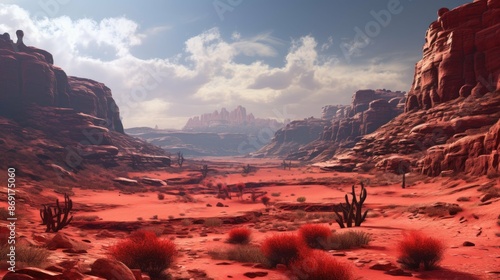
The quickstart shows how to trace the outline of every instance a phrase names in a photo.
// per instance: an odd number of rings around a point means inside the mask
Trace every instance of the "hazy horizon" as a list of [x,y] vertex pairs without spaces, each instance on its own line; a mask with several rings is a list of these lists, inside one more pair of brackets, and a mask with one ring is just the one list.
[[54,55],[55,64],[65,70],[68,75],[94,79],[110,87],[121,111],[125,128],[141,126],[180,129],[190,117],[212,112],[224,107],[230,110],[241,104],[258,118],[297,119],[320,115],[322,106],[333,104],[349,104],[353,91],[369,88],[408,91],[413,78],[414,64],[420,59],[426,29],[437,17],[437,10],[444,5],[451,9],[470,1],[441,1],[437,3],[420,0],[356,1],[272,1],[176,1],[91,1],[79,2],[72,0],[30,1],[25,0],[0,0],[0,33],[9,32],[14,41],[16,29],[24,29],[26,44],[47,50]]

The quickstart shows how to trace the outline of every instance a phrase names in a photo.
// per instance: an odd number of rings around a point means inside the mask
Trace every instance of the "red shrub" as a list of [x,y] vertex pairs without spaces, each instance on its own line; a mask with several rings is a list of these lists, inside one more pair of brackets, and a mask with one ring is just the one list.
[[332,235],[331,230],[327,226],[315,224],[306,224],[301,226],[298,232],[300,238],[304,240],[304,241],[309,247],[318,249],[322,249],[327,247],[328,238]]
[[283,264],[288,266],[291,262],[298,259],[307,254],[309,250],[302,240],[295,235],[289,234],[276,234],[272,236],[265,239],[261,246],[261,251],[266,257],[269,261],[272,267],[274,267],[278,264]]
[[140,230],[133,233],[126,239],[118,243],[110,248],[109,254],[129,267],[129,268],[138,269],[149,274],[151,278],[156,278],[162,275],[163,271],[171,265],[177,253],[174,243],[169,240],[158,239],[154,232]]
[[348,280],[353,279],[353,275],[348,264],[345,264],[335,259],[334,257],[327,253],[319,250],[312,250],[308,255],[291,263],[289,267],[288,273],[291,279],[304,280],[328,280],[332,279],[339,280]]
[[425,270],[430,270],[436,267],[437,263],[441,260],[445,249],[443,242],[435,238],[424,235],[422,232],[416,231],[410,231],[398,245],[398,250],[400,254],[398,260],[405,268],[418,270],[422,264]]
[[234,228],[229,231],[228,236],[229,234],[228,242],[230,243],[241,244],[245,244],[249,243],[250,240],[251,230],[245,227],[237,227],[239,228]]

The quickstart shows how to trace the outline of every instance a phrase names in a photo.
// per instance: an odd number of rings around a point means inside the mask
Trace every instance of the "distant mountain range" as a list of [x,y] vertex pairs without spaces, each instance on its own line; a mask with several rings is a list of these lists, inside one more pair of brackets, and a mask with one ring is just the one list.
[[190,118],[182,130],[165,130],[146,127],[141,127],[126,129],[126,133],[143,139],[150,143],[161,147],[170,152],[176,152],[180,151],[187,156],[226,156],[245,155],[258,150],[262,147],[270,142],[273,134],[284,126],[284,123],[271,119],[256,118],[252,113],[248,114],[243,106],[239,106],[230,112],[225,108]]

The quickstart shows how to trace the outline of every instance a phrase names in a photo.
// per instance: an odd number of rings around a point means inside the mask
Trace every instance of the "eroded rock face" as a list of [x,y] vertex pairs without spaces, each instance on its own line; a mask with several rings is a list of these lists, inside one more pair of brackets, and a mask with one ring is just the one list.
[[267,156],[286,156],[290,159],[311,160],[319,160],[328,159],[340,148],[351,148],[361,136],[372,132],[398,115],[403,111],[404,97],[404,92],[379,89],[377,90],[360,90],[354,93],[351,105],[332,105],[323,107],[322,119],[307,119],[299,121],[294,121],[276,133],[271,142],[257,153]]
[[[499,84],[500,66],[500,9],[498,1],[478,0],[451,10],[441,8],[438,12],[439,19],[432,23],[427,31],[422,60],[417,63],[413,85],[405,105],[405,112],[371,134],[364,136],[353,148],[354,153],[349,154],[353,160],[351,166],[363,162],[369,162],[386,170],[392,168],[386,164],[391,157],[398,157],[410,161],[413,170],[431,176],[445,175],[462,172],[474,175],[481,175],[499,172],[499,168],[500,98]],[[332,161],[332,165],[339,164]]]
[[17,45],[2,38],[0,45],[0,113],[10,117],[14,117],[27,106],[32,103],[42,106],[48,106],[70,108],[105,120],[108,129],[123,133],[123,128],[120,118],[118,108],[111,95],[111,91],[103,84],[92,80],[73,77],[68,77],[63,70],[53,65],[53,59],[51,54],[44,50],[26,46],[18,41]]
[[414,81],[408,96],[405,112],[417,109],[429,109],[441,103],[460,97],[466,97],[470,95],[479,96],[483,95],[487,92],[493,91],[500,86],[499,76],[500,72],[500,10],[497,1],[480,0],[459,7],[450,11],[444,8],[438,11],[438,19],[430,25],[425,37],[426,41],[423,48],[423,58],[416,64]]

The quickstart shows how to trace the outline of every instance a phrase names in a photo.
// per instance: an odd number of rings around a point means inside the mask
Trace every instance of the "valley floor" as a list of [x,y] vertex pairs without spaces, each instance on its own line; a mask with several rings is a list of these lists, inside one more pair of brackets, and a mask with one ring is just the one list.
[[[140,228],[153,230],[174,241],[181,254],[169,272],[177,279],[246,279],[244,272],[268,272],[264,279],[288,279],[282,272],[231,261],[211,259],[209,252],[233,246],[225,242],[229,229],[243,225],[252,229],[252,243],[257,245],[273,233],[294,232],[304,223],[319,223],[339,232],[352,229],[341,229],[328,212],[311,211],[319,204],[342,203],[346,193],[350,193],[352,185],[364,181],[368,194],[364,207],[369,210],[368,219],[357,229],[371,234],[372,240],[368,246],[359,249],[331,252],[338,259],[350,265],[357,279],[407,279],[407,276],[392,276],[370,268],[377,263],[398,265],[397,244],[408,230],[417,229],[445,241],[446,249],[439,269],[426,272],[411,272],[414,277],[425,279],[500,279],[500,202],[497,197],[482,203],[483,193],[477,189],[499,186],[499,179],[477,178],[429,178],[411,174],[407,178],[409,187],[402,189],[399,176],[380,173],[366,174],[326,172],[316,167],[294,164],[290,170],[282,170],[279,161],[264,159],[223,159],[211,158],[204,161],[190,162],[181,168],[173,167],[168,170],[128,173],[129,178],[155,178],[176,183],[160,187],[148,186],[147,191],[125,186],[121,192],[117,190],[72,189],[75,214],[75,221],[61,231],[79,242],[85,240],[90,246],[86,254],[65,253],[59,248],[49,257],[49,264],[77,260],[77,265],[85,271],[95,259],[106,256],[108,247],[125,237],[129,231]],[[40,225],[38,209],[31,207],[24,210],[17,229],[18,237],[31,244],[38,244],[52,237],[54,233],[44,233],[44,226]],[[271,200],[268,206],[250,200],[250,194],[245,194],[242,199],[235,197],[223,200],[216,197],[217,190],[206,186],[206,181],[221,182],[228,185],[247,183],[247,190],[264,191]],[[40,197],[63,197],[49,189],[37,195],[30,192],[31,185],[20,186],[19,195],[26,201],[34,202]],[[183,184],[182,181],[199,175],[202,164],[208,164],[209,170],[207,178],[199,184]],[[225,223],[218,226],[206,227],[202,220],[216,217]],[[456,203],[463,210],[451,216],[448,209]],[[255,169],[245,175],[241,168],[248,164]],[[305,210],[306,214],[298,215],[296,208]],[[297,197],[304,197],[306,202],[298,203]],[[161,201],[157,196],[160,192],[166,195]],[[186,192],[187,196],[178,196],[179,190]],[[464,242],[471,242],[475,246],[464,246]],[[217,203],[222,203],[224,207],[216,207]],[[7,204],[2,202],[0,208]]]

